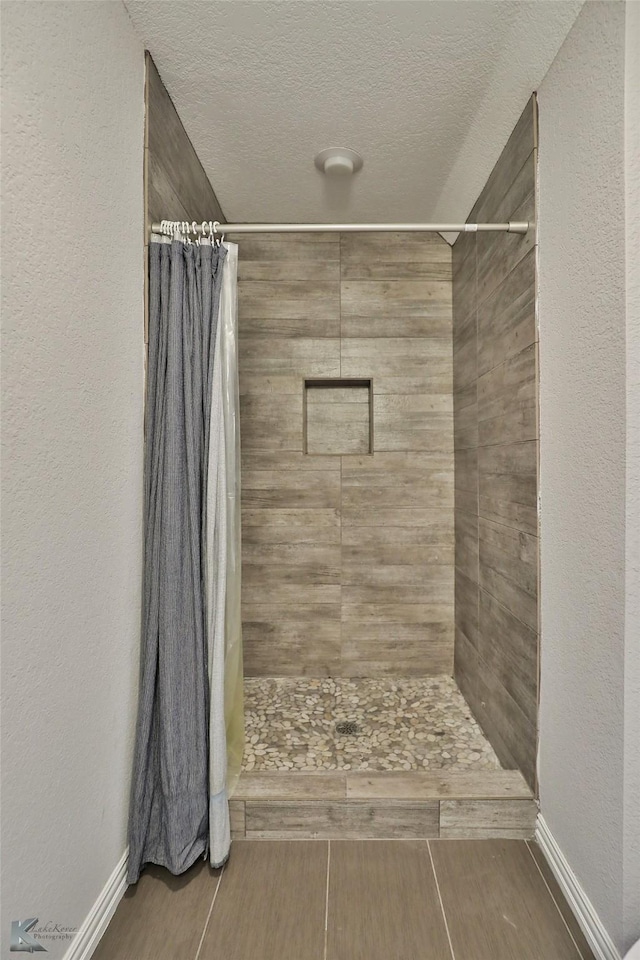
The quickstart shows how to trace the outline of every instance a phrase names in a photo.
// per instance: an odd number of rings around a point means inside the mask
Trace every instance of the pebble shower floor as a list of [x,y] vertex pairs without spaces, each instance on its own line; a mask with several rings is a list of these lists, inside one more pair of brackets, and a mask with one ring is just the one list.
[[[412,679],[245,678],[245,712],[246,744],[243,767],[246,771],[303,770],[346,770],[401,771],[458,769],[471,771],[501,769],[501,764],[472,715],[454,680],[447,676]],[[339,733],[346,721],[351,732]]]

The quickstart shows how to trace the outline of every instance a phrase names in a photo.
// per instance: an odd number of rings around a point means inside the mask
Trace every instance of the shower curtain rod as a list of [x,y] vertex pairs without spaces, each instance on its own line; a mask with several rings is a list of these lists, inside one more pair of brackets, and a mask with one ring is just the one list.
[[529,222],[485,223],[474,224],[428,223],[351,223],[334,224],[302,223],[298,224],[254,223],[221,223],[217,221],[200,223],[190,222],[161,221],[163,223],[152,223],[151,232],[170,235],[174,233],[205,235],[215,233],[236,233],[241,234],[280,233],[361,232],[435,232],[439,233],[454,232],[506,232],[520,234],[526,234],[529,228]]

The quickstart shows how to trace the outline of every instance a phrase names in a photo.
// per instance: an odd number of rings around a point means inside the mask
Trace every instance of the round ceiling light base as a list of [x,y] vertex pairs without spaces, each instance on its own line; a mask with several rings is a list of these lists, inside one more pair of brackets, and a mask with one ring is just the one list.
[[363,158],[356,152],[348,148],[340,147],[330,148],[319,152],[314,161],[316,168],[329,177],[343,177],[350,176],[359,171],[363,165]]

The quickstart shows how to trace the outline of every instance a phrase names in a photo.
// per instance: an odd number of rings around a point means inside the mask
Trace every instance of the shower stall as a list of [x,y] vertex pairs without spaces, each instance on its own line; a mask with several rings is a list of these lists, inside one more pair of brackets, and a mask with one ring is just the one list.
[[[532,837],[535,821],[538,677],[538,505],[537,332],[535,318],[535,228],[536,102],[531,98],[468,218],[469,224],[518,223],[513,232],[469,230],[455,237],[386,227],[240,230],[225,237],[238,248],[237,316],[240,435],[244,751],[240,776],[228,780],[231,837]],[[198,216],[223,218],[213,193],[198,208],[194,193],[180,204]],[[240,691],[227,686],[226,708],[240,742]],[[171,214],[171,196],[155,197],[149,221]]]
[[537,335],[535,323],[535,218],[536,104],[532,97],[470,215],[469,222],[530,221],[526,234],[463,232],[452,247],[440,235],[411,232],[340,232],[239,235],[239,334],[242,483],[243,617],[246,743],[242,777],[232,803],[235,836],[531,836],[534,823],[538,648],[537,453]]

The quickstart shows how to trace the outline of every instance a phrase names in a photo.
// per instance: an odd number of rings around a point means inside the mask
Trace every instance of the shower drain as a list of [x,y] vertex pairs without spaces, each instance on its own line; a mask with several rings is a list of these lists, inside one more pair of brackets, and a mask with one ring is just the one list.
[[337,722],[335,728],[337,733],[343,735],[353,735],[357,734],[359,729],[356,721],[349,720]]

